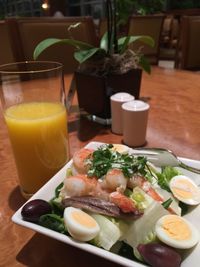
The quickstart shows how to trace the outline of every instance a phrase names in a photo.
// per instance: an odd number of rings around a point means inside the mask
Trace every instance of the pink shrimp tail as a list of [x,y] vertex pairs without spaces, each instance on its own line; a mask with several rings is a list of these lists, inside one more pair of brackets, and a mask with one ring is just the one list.
[[135,212],[137,209],[133,201],[121,193],[116,191],[117,192],[112,192],[110,195],[110,201],[117,205],[121,210],[125,213]]

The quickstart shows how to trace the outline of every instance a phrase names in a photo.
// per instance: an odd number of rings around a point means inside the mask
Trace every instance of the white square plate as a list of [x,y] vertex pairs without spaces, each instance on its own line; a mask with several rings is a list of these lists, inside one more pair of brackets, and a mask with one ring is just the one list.
[[[86,243],[78,242],[69,237],[65,235],[30,222],[25,221],[22,219],[21,212],[22,206],[12,217],[13,222],[36,231],[40,233],[61,241],[68,244],[86,251],[95,254],[111,261],[115,262],[124,266],[133,267],[143,267],[147,265],[133,261],[118,255],[112,253],[105,250]],[[33,199],[43,199],[47,201],[53,198],[55,192],[55,188],[63,181],[66,173],[66,169],[71,165],[72,161],[69,161],[63,168],[32,197],[29,201]],[[200,242],[196,247],[189,252],[186,258],[182,261],[181,267],[199,267]],[[195,225],[200,233],[200,205],[188,213],[185,217]],[[190,165],[194,167],[200,168],[200,161],[190,160],[191,159],[180,158],[183,162]],[[195,180],[200,185],[200,175],[194,174],[181,169],[181,171]],[[90,148],[94,148],[94,149],[103,144],[99,142],[91,142],[85,147]]]

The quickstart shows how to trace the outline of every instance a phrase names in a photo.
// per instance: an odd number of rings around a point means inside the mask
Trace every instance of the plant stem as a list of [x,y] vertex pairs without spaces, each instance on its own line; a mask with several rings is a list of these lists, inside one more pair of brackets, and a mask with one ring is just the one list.
[[106,1],[107,19],[107,23],[108,41],[108,55],[110,55],[113,53],[113,49],[114,49],[114,53],[118,53],[118,49],[117,32],[117,26],[116,9],[117,3],[116,5],[116,0],[108,0]]
[[109,1],[110,7],[110,30],[111,34],[110,47],[110,56],[113,52],[113,13],[112,0]]
[[117,13],[116,15],[117,11],[117,7],[116,0],[114,0],[114,4],[112,5],[114,5],[113,9],[114,17],[113,29],[114,33],[113,37],[114,41],[114,53],[118,53],[118,48],[117,33],[117,17],[116,19]]
[[107,46],[108,55],[110,54],[111,38],[111,25],[110,10],[110,0],[107,0],[106,3],[107,19],[107,24],[108,40],[107,45],[108,47]]

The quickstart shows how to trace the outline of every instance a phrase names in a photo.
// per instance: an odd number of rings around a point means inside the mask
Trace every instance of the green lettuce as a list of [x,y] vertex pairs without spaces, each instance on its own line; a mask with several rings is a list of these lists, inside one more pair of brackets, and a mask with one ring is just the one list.
[[167,167],[162,167],[161,169],[161,173],[157,172],[156,174],[158,179],[158,183],[161,188],[169,192],[171,192],[170,188],[169,187],[170,180],[175,176],[178,175],[182,174],[181,173],[181,172],[175,168],[170,166],[165,166]]

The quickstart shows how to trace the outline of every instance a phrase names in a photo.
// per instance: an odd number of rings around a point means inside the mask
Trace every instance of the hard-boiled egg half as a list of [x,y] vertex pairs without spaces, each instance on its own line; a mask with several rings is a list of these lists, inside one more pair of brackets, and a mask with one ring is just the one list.
[[171,190],[174,196],[180,201],[190,205],[196,205],[200,203],[200,189],[189,177],[182,175],[177,175],[172,178],[169,184]]
[[170,246],[175,248],[186,249],[190,248],[197,244],[199,240],[199,231],[192,224],[182,217],[181,217],[177,215],[165,215],[158,220],[155,227],[155,231],[158,238],[164,243]]
[[73,238],[80,241],[88,241],[92,239],[98,234],[100,230],[99,226],[95,220],[89,215],[83,211],[79,209],[72,207],[66,207],[64,211],[64,222],[68,231]]
[[127,154],[129,151],[129,147],[125,145],[119,144],[113,144],[112,150],[115,151],[116,151],[122,154]]

